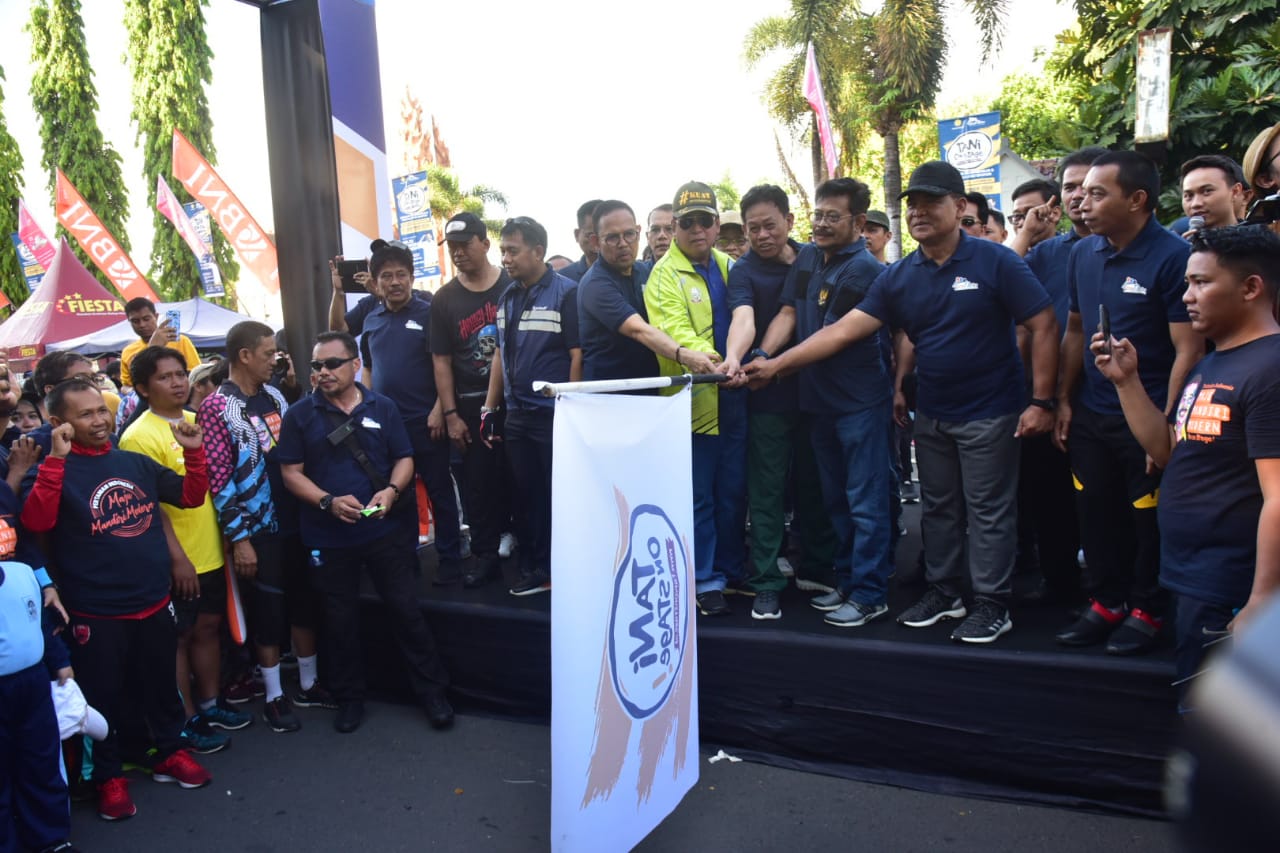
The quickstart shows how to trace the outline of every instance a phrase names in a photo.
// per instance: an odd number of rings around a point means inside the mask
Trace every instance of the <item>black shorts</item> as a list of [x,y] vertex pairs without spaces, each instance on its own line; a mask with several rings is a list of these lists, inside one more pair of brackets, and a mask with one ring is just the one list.
[[200,597],[193,600],[182,599],[175,596],[173,601],[178,632],[183,634],[193,628],[199,614],[225,615],[227,604],[227,595],[225,575],[225,568],[221,568],[197,574],[200,590]]
[[290,625],[314,629],[318,624],[318,599],[308,576],[308,554],[297,534],[261,534],[251,539],[257,555],[257,574],[251,582],[240,579],[241,593],[245,604],[251,634],[256,644],[279,647],[287,639]]

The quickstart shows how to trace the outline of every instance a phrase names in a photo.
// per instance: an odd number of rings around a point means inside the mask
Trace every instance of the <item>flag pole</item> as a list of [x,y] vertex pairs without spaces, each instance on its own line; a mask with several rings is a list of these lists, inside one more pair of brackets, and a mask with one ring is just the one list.
[[555,397],[563,393],[607,393],[667,388],[699,384],[717,384],[728,381],[729,377],[721,373],[703,374],[686,374],[681,375],[622,379],[555,383],[542,381],[532,382],[532,391],[547,397]]

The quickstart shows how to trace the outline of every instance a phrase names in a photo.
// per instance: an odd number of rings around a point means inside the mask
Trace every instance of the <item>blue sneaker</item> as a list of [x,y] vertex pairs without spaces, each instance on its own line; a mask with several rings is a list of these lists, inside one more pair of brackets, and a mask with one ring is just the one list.
[[215,705],[211,709],[199,711],[193,719],[198,721],[211,728],[219,728],[225,730],[239,730],[251,725],[253,717],[249,714],[230,708],[226,708]]
[[198,722],[199,715],[189,720],[180,735],[180,739],[185,749],[198,754],[210,754],[222,751],[230,746],[230,736],[219,732],[215,732]]

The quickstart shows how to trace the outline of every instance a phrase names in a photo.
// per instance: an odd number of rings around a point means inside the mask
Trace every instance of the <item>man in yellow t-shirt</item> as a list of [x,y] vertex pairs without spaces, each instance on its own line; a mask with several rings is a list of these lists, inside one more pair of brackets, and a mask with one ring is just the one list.
[[158,324],[158,317],[155,304],[147,297],[138,297],[128,301],[125,306],[125,315],[139,339],[126,346],[121,354],[121,385],[122,389],[134,384],[131,367],[131,360],[148,345],[166,346],[181,353],[188,371],[193,370],[200,364],[200,358],[191,340],[175,328],[169,328],[168,319]]
[[[212,729],[239,729],[251,724],[250,715],[218,706],[220,654],[219,626],[227,605],[223,542],[212,500],[208,495],[199,507],[187,509],[163,505],[166,533],[175,569],[173,601],[179,632],[177,659],[178,688],[183,697],[188,720],[182,736],[189,749],[200,753],[217,752],[229,745],[229,737]],[[136,355],[132,377],[136,391],[150,406],[120,437],[119,448],[146,456],[185,477],[183,451],[169,425],[183,419],[194,424],[195,414],[184,409],[190,386],[182,354],[166,347],[145,347]]]

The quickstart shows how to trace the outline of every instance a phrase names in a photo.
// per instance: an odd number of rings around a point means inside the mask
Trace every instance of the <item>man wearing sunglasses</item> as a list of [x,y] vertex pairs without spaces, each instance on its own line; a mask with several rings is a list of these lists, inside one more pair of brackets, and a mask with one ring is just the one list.
[[[728,582],[746,591],[745,516],[746,475],[745,466],[747,420],[745,390],[719,389],[713,384],[692,387],[692,449],[696,595],[699,611],[709,617],[730,612],[724,594]],[[677,227],[674,242],[652,271],[643,297],[652,324],[670,336],[677,345],[671,359],[659,354],[659,369],[663,375],[680,375],[692,371],[694,352],[718,364],[726,351],[731,317],[727,285],[731,258],[714,248],[720,224],[715,194],[708,185],[690,181],[678,189],[672,206]]]
[[433,727],[442,728],[453,722],[453,711],[446,698],[448,679],[418,600],[415,578],[416,519],[413,483],[416,452],[401,412],[392,400],[355,382],[360,363],[355,340],[343,332],[324,332],[317,337],[310,365],[316,389],[287,410],[281,430],[279,453],[285,485],[301,503],[300,520],[304,539],[312,549],[310,573],[323,598],[326,629],[334,640],[326,674],[339,707],[333,726],[341,733],[352,733],[362,722],[365,685],[360,647],[360,576],[367,572],[385,607],[406,665],[404,674]]

